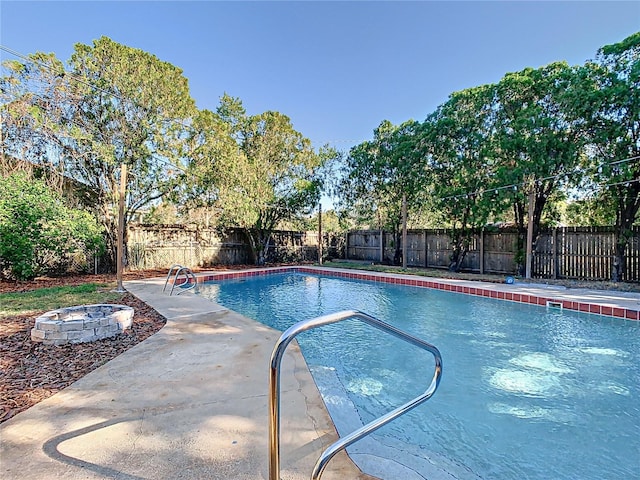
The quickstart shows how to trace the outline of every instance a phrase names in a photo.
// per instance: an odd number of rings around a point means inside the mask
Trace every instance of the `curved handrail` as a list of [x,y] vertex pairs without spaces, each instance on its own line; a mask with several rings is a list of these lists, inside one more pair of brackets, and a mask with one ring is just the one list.
[[442,358],[438,349],[434,346],[402,331],[385,322],[379,320],[362,312],[354,310],[349,310],[323,316],[300,322],[295,324],[282,333],[274,348],[271,356],[269,384],[269,463],[269,480],[280,480],[280,447],[279,443],[280,429],[280,365],[285,351],[290,342],[300,333],[318,327],[342,321],[351,318],[356,318],[374,327],[391,334],[413,345],[430,352],[434,356],[435,364],[434,374],[427,390],[419,396],[335,442],[322,453],[313,470],[311,478],[315,480],[319,479],[327,464],[335,454],[398,417],[406,413],[432,397],[438,387],[442,373]]
[[163,289],[163,293],[165,291],[170,277],[172,273],[175,268],[180,268],[184,267],[180,264],[172,264],[167,275]]
[[184,266],[180,264],[172,264],[167,275],[163,289],[163,293],[165,291],[170,278],[174,270],[176,270],[169,295],[171,296],[176,285],[179,274],[184,272],[186,278],[184,283],[190,283],[189,280],[193,280],[192,284],[180,290],[177,294],[178,295],[186,291],[197,287],[197,278],[190,268]]
[[176,272],[170,293],[170,297],[171,296],[176,285],[177,280],[180,273],[184,272],[185,276],[185,283],[189,283],[189,279],[193,280],[193,283],[185,288],[181,289],[177,294],[178,295],[188,290],[195,288],[197,285],[197,279],[194,273],[189,268],[184,266],[180,266]]

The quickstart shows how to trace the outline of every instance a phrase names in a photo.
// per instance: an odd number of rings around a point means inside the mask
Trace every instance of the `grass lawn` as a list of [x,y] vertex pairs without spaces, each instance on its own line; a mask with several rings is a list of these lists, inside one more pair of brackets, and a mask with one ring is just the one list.
[[[103,364],[157,332],[165,323],[165,319],[154,310],[129,293],[117,293],[112,291],[116,285],[115,281],[99,282],[83,282],[81,278],[73,279],[51,279],[56,282],[73,280],[73,283],[53,286],[26,291],[6,291],[0,294],[0,423],[54,394]],[[135,311],[132,327],[114,337],[87,343],[54,346],[32,341],[30,335],[36,316],[44,312],[64,307],[97,303],[115,303],[131,306]]]
[[103,303],[117,303],[123,295],[111,291],[116,285],[106,284],[89,283],[76,286],[64,286],[44,288],[27,292],[7,293],[0,294],[0,318],[29,314],[35,312],[47,311],[70,306],[77,305]]

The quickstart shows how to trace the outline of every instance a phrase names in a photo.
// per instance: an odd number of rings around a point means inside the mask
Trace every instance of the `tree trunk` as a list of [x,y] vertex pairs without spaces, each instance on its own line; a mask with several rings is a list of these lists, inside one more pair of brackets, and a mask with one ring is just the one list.
[[621,282],[626,281],[626,259],[625,252],[628,242],[632,235],[632,220],[628,218],[626,219],[622,219],[622,222],[616,222],[617,224],[614,228],[615,245],[612,269],[612,282]]
[[266,261],[266,254],[268,247],[270,235],[266,234],[265,236],[264,232],[261,232],[259,239],[258,256],[257,261],[257,265],[265,265]]
[[402,256],[401,233],[401,221],[397,221],[393,225],[394,250],[394,255],[392,263],[394,266],[401,265],[402,261]]
[[105,250],[102,261],[104,271],[110,273],[114,273],[116,268],[117,248],[117,224],[115,221],[108,219],[103,224],[105,228]]
[[266,262],[266,254],[269,242],[271,236],[270,233],[263,230],[253,229],[244,229],[249,242],[252,262],[256,265],[263,266]]
[[[104,223],[105,229],[105,252],[102,259],[103,265],[102,270],[107,273],[115,273],[117,268],[117,221],[112,221],[110,220]],[[128,264],[128,231],[127,227],[128,223],[125,221],[124,227],[123,248],[123,265],[125,268]]]
[[468,251],[469,241],[465,236],[465,232],[453,229],[451,236],[452,238],[453,249],[448,270],[454,272],[459,272]]
[[399,233],[397,229],[394,229],[394,252],[393,265],[400,265],[402,261],[402,249],[400,243],[400,231]]
[[250,257],[250,261],[257,266],[258,262],[258,251],[256,244],[256,240],[254,236],[254,232],[251,229],[245,228],[243,230],[247,239],[250,249],[249,248]]
[[615,250],[613,262],[612,275],[612,282],[620,282],[625,280],[626,262],[625,255],[626,243],[625,239],[621,241],[616,231],[616,237]]
[[632,237],[632,227],[640,208],[640,183],[636,182],[627,185],[622,185],[618,186],[617,197],[617,204],[616,221],[614,229],[615,241],[615,248],[612,272],[612,281],[617,282],[626,280],[626,265],[625,250],[630,238]]

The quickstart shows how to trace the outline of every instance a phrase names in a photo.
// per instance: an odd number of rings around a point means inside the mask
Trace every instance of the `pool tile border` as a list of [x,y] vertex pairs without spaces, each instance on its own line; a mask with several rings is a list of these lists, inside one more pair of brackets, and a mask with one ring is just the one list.
[[563,299],[552,295],[544,296],[527,293],[508,292],[493,289],[500,284],[488,284],[473,287],[466,285],[455,284],[456,280],[439,280],[431,278],[417,278],[405,275],[358,271],[347,271],[333,268],[296,266],[277,267],[196,275],[199,282],[227,280],[258,276],[270,275],[288,272],[322,274],[341,278],[361,280],[434,289],[474,296],[491,298],[519,303],[546,306],[550,302],[561,305],[563,309],[629,320],[640,321],[640,312],[636,309],[601,304],[589,302],[581,302]]

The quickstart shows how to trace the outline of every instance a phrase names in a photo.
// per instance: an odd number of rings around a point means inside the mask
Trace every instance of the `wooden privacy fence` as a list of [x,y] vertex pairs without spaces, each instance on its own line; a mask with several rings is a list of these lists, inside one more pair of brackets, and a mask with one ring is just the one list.
[[[128,228],[127,251],[128,268],[134,270],[160,268],[167,268],[176,263],[189,266],[206,266],[218,264],[251,264],[251,255],[247,237],[242,230],[234,229],[222,233],[215,229],[184,225],[164,225],[130,224]],[[266,258],[268,262],[289,262],[318,261],[318,232],[303,232],[275,231],[272,236],[267,249]],[[325,257],[341,258],[343,254],[344,236],[337,236],[330,234],[323,234],[323,251]]]
[[[533,258],[533,270],[538,278],[570,278],[596,280],[611,280],[615,246],[615,236],[611,227],[567,227],[550,230],[541,235],[537,242]],[[627,281],[636,282],[640,281],[640,226],[634,226],[625,250],[625,268],[624,277]]]
[[[532,274],[533,278],[558,279],[610,280],[615,246],[613,229],[609,227],[560,227],[542,232],[537,239],[533,253]],[[482,273],[517,274],[518,234],[515,229],[506,228],[497,230],[483,230],[472,236],[468,252],[462,264],[462,271]],[[435,268],[448,268],[453,251],[449,230],[439,229],[425,229],[407,231],[407,265],[412,267]],[[346,259],[381,263],[393,263],[397,241],[401,249],[401,236],[378,230],[350,231],[346,236]],[[625,280],[635,282],[640,281],[640,227],[635,226],[626,249]]]

